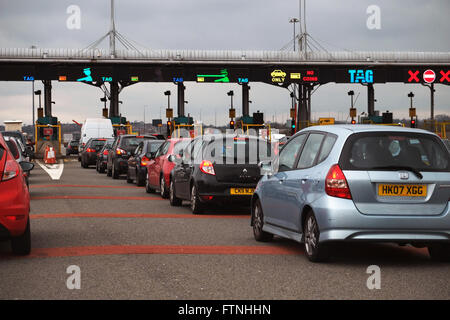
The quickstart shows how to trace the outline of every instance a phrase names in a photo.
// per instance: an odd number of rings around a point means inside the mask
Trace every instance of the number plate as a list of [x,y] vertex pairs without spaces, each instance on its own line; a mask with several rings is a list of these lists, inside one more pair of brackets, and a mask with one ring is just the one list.
[[378,184],[378,196],[392,196],[415,197],[427,197],[427,185],[412,185],[414,184],[408,185],[386,184]]
[[252,195],[254,192],[254,188],[231,188],[230,190],[230,194],[233,195]]

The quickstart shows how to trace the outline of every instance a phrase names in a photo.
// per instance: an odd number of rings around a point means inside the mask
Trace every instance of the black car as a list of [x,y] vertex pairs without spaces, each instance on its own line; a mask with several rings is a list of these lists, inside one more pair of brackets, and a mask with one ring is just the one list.
[[121,174],[126,174],[128,170],[128,159],[133,151],[135,150],[141,141],[148,140],[156,140],[155,136],[146,136],[124,135],[117,136],[107,157],[107,175],[113,177],[113,179],[118,179]]
[[106,142],[97,154],[96,167],[97,172],[102,173],[104,173],[106,169],[107,161],[107,157],[110,151],[115,139],[111,138],[112,139],[107,139]]
[[128,161],[127,182],[132,184],[135,179],[137,186],[144,186],[146,178],[148,161],[155,156],[156,152],[159,148],[166,140],[145,140],[141,141],[135,151],[133,151]]
[[79,141],[77,140],[71,140],[68,144],[66,148],[66,156],[70,156],[72,154],[78,154],[78,149]]
[[213,135],[195,138],[183,151],[180,160],[173,155],[171,161],[176,163],[172,173],[169,191],[170,204],[176,206],[181,205],[181,200],[190,200],[192,213],[201,213],[207,204],[232,202],[238,204],[250,205],[250,200],[261,174],[259,162],[271,159],[272,149],[271,143],[260,138],[249,136],[221,135]]
[[107,139],[103,138],[93,138],[89,139],[80,155],[81,159],[81,166],[84,168],[88,168],[89,165],[93,165],[96,164],[97,160],[97,154],[102,148],[105,144]]

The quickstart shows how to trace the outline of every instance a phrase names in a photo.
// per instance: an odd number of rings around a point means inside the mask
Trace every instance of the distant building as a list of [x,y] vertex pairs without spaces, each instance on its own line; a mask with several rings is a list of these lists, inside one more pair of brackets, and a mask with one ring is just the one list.
[[23,124],[22,120],[5,120],[4,123],[5,127],[5,131],[22,131],[22,124]]

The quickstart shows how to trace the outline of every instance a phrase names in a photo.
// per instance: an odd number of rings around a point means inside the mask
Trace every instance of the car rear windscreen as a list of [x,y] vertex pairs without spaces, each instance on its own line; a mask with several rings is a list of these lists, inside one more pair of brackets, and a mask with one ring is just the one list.
[[106,140],[93,140],[90,145],[91,148],[99,149],[99,148],[103,147],[103,146],[106,142]]
[[379,132],[372,132],[370,133],[358,133],[349,137],[341,153],[340,164],[343,170],[373,170],[382,169],[386,167],[408,167],[423,171],[450,171],[450,156],[440,139],[432,135],[419,133]]
[[125,149],[133,150],[138,146],[141,141],[146,140],[154,140],[154,138],[146,137],[125,137],[123,138],[122,139],[120,145],[123,148],[127,148]]
[[214,159],[217,161],[223,161],[237,163],[244,163],[257,164],[258,162],[271,159],[272,151],[271,143],[265,140],[261,139],[245,137],[238,137],[230,138],[219,139],[208,142],[204,149],[204,159]]

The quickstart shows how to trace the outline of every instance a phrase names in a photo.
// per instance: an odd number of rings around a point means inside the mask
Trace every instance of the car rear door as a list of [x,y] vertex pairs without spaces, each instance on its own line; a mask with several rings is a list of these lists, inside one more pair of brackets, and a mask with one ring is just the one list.
[[[281,227],[292,229],[288,222],[291,214],[284,205],[290,201],[295,201],[296,193],[288,193],[286,189],[286,184],[282,183],[287,179],[289,173],[294,169],[308,133],[304,133],[291,138],[289,141],[280,152],[279,158],[275,160],[273,167],[278,170],[274,175],[270,176],[261,186],[261,201],[266,222]],[[293,197],[294,199],[289,199]]]
[[442,214],[448,205],[450,197],[450,157],[441,141],[433,135],[422,133],[396,132],[371,132],[367,133],[356,133],[348,138],[342,151],[339,163],[347,180],[353,201],[356,207],[363,215],[409,216],[434,216]]

